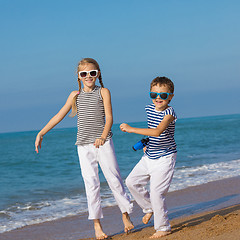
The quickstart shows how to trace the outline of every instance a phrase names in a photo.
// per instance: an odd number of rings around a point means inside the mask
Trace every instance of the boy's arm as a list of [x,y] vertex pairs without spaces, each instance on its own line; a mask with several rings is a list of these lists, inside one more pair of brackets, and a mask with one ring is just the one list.
[[133,133],[137,134],[150,136],[155,137],[157,137],[161,135],[169,125],[171,122],[175,120],[175,117],[171,115],[166,115],[158,126],[155,128],[149,129],[151,128],[136,128],[132,127],[129,125],[125,123],[123,123],[120,125],[120,129],[124,132]]

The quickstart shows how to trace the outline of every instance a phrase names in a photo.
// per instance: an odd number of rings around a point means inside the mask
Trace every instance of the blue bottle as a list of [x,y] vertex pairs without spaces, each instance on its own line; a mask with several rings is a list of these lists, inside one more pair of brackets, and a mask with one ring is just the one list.
[[145,138],[142,139],[138,142],[132,147],[134,151],[136,151],[142,149],[148,144],[149,140],[149,138],[143,139]]

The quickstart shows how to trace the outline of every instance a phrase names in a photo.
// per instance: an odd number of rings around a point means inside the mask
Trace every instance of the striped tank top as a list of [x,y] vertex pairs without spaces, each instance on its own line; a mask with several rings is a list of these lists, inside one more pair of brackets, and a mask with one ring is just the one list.
[[148,104],[145,109],[147,113],[148,127],[149,128],[156,128],[160,123],[166,115],[172,115],[175,119],[176,120],[172,121],[162,134],[160,136],[156,137],[149,136],[149,143],[145,152],[146,155],[151,159],[155,160],[160,158],[160,157],[168,155],[177,152],[176,148],[176,144],[174,138],[175,127],[175,123],[177,119],[174,109],[170,106],[166,109],[163,111],[157,111],[154,104]]
[[[77,112],[77,128],[78,128],[76,145],[81,145],[93,143],[95,142],[96,138],[100,138],[104,129],[105,123],[105,114],[103,100],[101,94],[101,87],[97,86],[90,92],[85,92],[82,88],[76,100]],[[107,139],[109,139],[113,136],[111,130],[108,134]]]

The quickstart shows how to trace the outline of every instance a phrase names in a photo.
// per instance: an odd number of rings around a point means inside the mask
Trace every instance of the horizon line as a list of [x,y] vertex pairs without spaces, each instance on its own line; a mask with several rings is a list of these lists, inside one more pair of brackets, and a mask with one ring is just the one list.
[[[192,117],[188,117],[178,118],[178,120],[187,119],[201,118],[216,117],[227,116],[236,115],[240,115],[240,113],[231,113],[233,114],[228,114],[214,115],[198,116]],[[16,133],[31,132],[35,132],[40,131],[40,129],[34,130],[33,128],[32,130],[28,130],[12,131],[0,132],[0,134]],[[71,127],[60,127],[58,128],[59,127],[55,127],[49,131],[53,130],[68,129],[73,128],[77,128],[77,126],[73,126]],[[128,123],[141,123],[146,122],[148,121],[125,121]],[[122,123],[123,122],[119,122],[117,123],[113,123],[113,125],[117,125]]]

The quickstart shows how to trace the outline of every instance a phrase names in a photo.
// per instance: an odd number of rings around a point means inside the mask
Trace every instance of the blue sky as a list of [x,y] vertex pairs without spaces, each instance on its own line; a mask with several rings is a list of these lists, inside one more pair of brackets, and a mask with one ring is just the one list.
[[[240,27],[240,2],[230,0],[192,1],[180,0],[122,1],[94,1],[69,0],[64,1],[0,0],[0,24],[1,32],[0,45],[1,49],[0,60],[0,132],[35,130],[42,128],[53,115],[57,113],[66,100],[70,92],[77,89],[77,81],[76,68],[78,61],[85,57],[95,58],[99,62],[102,73],[104,85],[111,91],[114,117],[114,123],[141,121],[146,121],[144,106],[150,102],[148,93],[151,80],[157,76],[166,76],[172,79],[175,84],[175,96],[172,102],[179,118],[193,117],[239,113],[240,92]],[[67,117],[57,127],[68,127],[75,126],[77,120]]]

